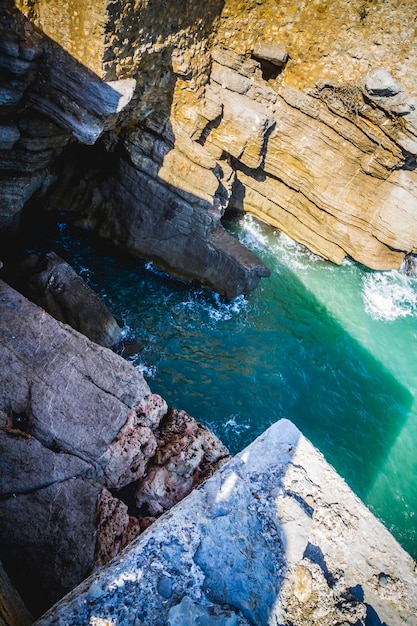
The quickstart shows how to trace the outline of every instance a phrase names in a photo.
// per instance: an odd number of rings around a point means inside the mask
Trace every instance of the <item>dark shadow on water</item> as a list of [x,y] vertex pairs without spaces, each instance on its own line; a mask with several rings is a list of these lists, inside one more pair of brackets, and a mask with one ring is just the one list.
[[[201,323],[198,310],[195,321],[188,307],[186,294],[191,293],[187,285],[162,273],[139,273],[138,265],[98,243],[89,235],[67,229],[50,234],[45,243],[45,222],[41,220],[40,245],[52,246],[74,267],[89,267],[88,279],[97,291],[108,296],[115,307],[113,314],[120,318],[123,307],[130,310],[130,322],[134,333],[146,325],[157,341],[154,358],[164,360],[164,366],[158,367],[150,383],[153,389],[165,397],[172,406],[181,407],[214,429],[234,453],[242,449],[273,422],[282,417],[292,420],[313,442],[360,496],[366,497],[407,419],[413,400],[411,393],[349,334],[291,271],[283,267],[249,297],[249,311],[210,323]],[[204,313],[208,306],[219,313],[225,300],[210,299],[209,294],[197,290],[191,297]],[[248,428],[229,441],[223,424],[236,413]]]

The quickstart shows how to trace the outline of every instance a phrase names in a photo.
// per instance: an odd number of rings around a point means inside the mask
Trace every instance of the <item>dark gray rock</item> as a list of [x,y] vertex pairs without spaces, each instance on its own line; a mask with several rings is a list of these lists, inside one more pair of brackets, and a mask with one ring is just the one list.
[[[179,190],[159,178],[158,156],[154,156],[155,150],[165,150],[162,141],[153,149],[142,144],[130,148],[135,154],[133,163],[121,157],[105,181],[100,174],[90,175],[80,182],[77,171],[69,187],[63,186],[47,198],[50,205],[60,210],[74,210],[78,212],[77,223],[97,232],[100,236],[113,242],[132,255],[151,260],[161,269],[188,282],[210,288],[230,298],[254,289],[262,277],[269,276],[270,272],[256,256],[225,231],[221,223],[223,211],[221,201],[215,196],[213,200],[199,198],[191,192]],[[206,168],[207,176],[214,174]],[[216,188],[221,186],[217,180]]]
[[0,150],[9,150],[13,147],[20,137],[19,129],[15,126],[11,125],[0,125]]
[[87,461],[99,462],[100,458],[126,422],[130,409],[149,393],[149,388],[140,373],[118,356],[90,341],[75,331],[57,322],[41,309],[25,300],[22,295],[0,282],[1,338],[0,347],[2,362],[7,365],[0,370],[1,409],[17,414],[24,413],[28,416],[28,432],[39,439],[46,446],[76,453]]
[[38,80],[32,86],[28,97],[35,108],[58,124],[62,128],[70,132],[76,140],[84,144],[90,145],[94,144],[103,132],[116,126],[119,113],[124,110],[132,98],[136,87],[136,79],[130,79],[105,82],[70,56],[60,47],[49,41],[45,47],[45,60],[41,66]]
[[[101,566],[113,557],[154,520],[148,517],[140,519],[130,516],[122,491],[126,486],[133,492],[150,468],[162,465],[171,471],[164,486],[171,501],[164,500],[164,508],[178,501],[193,487],[209,476],[224,460],[227,451],[214,435],[183,412],[171,412],[177,419],[167,417],[167,405],[161,397],[151,393],[141,374],[131,365],[113,352],[97,345],[73,329],[59,322],[0,280],[0,557],[32,612],[37,615],[83,579],[96,566]],[[154,493],[148,484],[147,495],[152,502],[158,498],[158,484],[154,484]],[[161,594],[169,594],[168,583],[162,583]]]
[[13,418],[0,411],[0,446],[1,464],[0,487],[0,498],[3,499],[45,488],[53,483],[60,482],[80,476],[85,476],[92,473],[91,465],[76,456],[54,451],[45,447],[36,439],[26,432],[22,426],[24,419]]
[[411,276],[417,276],[417,254],[411,253],[406,255],[402,264],[400,268],[400,271],[405,274]]
[[81,478],[71,478],[65,481],[54,483],[37,491],[17,494],[0,502],[0,551],[5,569],[20,592],[30,610],[38,614],[71,589],[91,572],[94,561],[95,539],[95,517],[97,502],[101,487]]
[[[139,405],[146,414],[146,407],[139,403],[149,394],[149,388],[141,375],[120,357],[90,341],[82,335],[58,322],[6,284],[0,281],[0,534],[0,553],[7,569],[28,604],[37,614],[68,591],[91,571],[95,563],[97,519],[97,504],[106,479],[103,469],[112,463],[111,444],[117,438],[133,407]],[[118,470],[124,474],[132,461],[132,454],[118,460]],[[112,524],[112,528],[120,535],[121,525]],[[116,535],[107,534],[107,541],[114,543]],[[126,516],[125,527],[130,524]]]
[[26,175],[21,175],[5,173],[0,173],[0,232],[11,232],[15,230],[17,233],[21,212],[25,204],[42,185],[45,178],[45,172],[37,172]]
[[101,299],[72,268],[70,265],[53,252],[49,252],[39,259],[30,276],[26,290],[29,297],[56,319],[70,325],[96,343],[106,347],[116,346],[121,340],[121,329]]

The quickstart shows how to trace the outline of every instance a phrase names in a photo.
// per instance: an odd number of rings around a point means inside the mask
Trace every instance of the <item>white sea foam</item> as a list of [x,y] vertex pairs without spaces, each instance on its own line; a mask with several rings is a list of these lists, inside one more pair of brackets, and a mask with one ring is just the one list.
[[365,310],[373,319],[391,321],[409,316],[417,316],[417,279],[405,276],[396,271],[389,271],[387,272],[377,272],[366,274],[363,278],[362,294],[364,303]]
[[267,250],[269,245],[267,234],[262,231],[262,224],[253,217],[254,216],[246,215],[240,220],[241,230],[239,234],[239,239],[243,244],[251,249],[251,250],[261,252]]
[[210,318],[215,321],[228,320],[240,314],[248,308],[248,301],[242,294],[229,302],[222,301],[218,294],[213,294],[215,304],[208,307],[207,311]]
[[173,312],[177,318],[186,314],[187,318],[191,320],[198,321],[202,324],[211,326],[211,324],[229,320],[235,317],[238,318],[249,306],[248,302],[243,294],[234,299],[229,301],[224,300],[218,293],[201,290],[198,290],[187,293],[187,299],[177,304],[173,308]]
[[237,415],[233,415],[225,422],[224,427],[225,431],[229,430],[233,430],[234,432],[239,433],[245,430],[248,430],[250,426],[247,424],[241,422],[241,416]]
[[154,265],[152,261],[146,261],[144,265],[145,269],[151,273],[157,276],[162,277],[166,277],[167,275],[166,273],[161,270],[160,270]]
[[[246,214],[241,221],[242,230],[239,238],[242,243],[256,253],[271,253],[278,261],[291,269],[310,270],[316,261],[324,261],[305,247],[292,239],[283,232],[277,229],[270,228],[266,230],[265,225],[254,217]],[[274,271],[278,271],[277,267]]]
[[132,330],[130,325],[126,323],[126,322],[123,318],[123,325],[121,329],[121,338],[124,339],[129,339],[132,335]]
[[139,363],[135,365],[135,369],[140,373],[147,378],[151,378],[155,376],[156,370],[156,366],[149,366],[143,363]]

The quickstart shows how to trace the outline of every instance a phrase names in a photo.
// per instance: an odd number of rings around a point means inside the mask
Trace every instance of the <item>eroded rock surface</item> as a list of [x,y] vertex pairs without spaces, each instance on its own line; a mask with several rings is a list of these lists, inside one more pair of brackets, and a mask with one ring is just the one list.
[[[26,71],[26,81],[13,101],[0,102],[0,110],[5,122],[0,139],[3,148],[0,168],[4,173],[4,202],[1,210],[0,231],[18,230],[23,207],[35,194],[42,197],[57,179],[57,171],[51,168],[67,144],[100,145],[86,157],[81,175],[76,173],[76,191],[66,160],[58,175],[64,200],[55,197],[44,198],[44,204],[79,213],[78,222],[134,255],[155,261],[163,269],[186,280],[212,288],[229,297],[254,289],[268,270],[256,256],[227,234],[220,221],[228,197],[215,160],[184,133],[183,145],[177,144],[169,116],[179,77],[191,86],[191,93],[202,88],[209,66],[208,44],[222,3],[216,0],[203,8],[174,2],[169,9],[172,19],[168,20],[157,4],[94,4],[85,9],[71,4],[57,12],[47,2],[17,2],[18,12],[10,0],[2,10],[5,20],[1,35],[5,42],[0,61],[7,69],[4,78],[5,90],[15,84],[15,73]],[[35,51],[27,68],[20,60],[19,51],[30,45]],[[32,117],[41,123],[32,127],[26,121]],[[78,165],[77,153],[69,152]]]
[[[231,297],[254,288],[268,271],[257,258],[229,237],[220,223],[225,209],[252,212],[322,256],[340,264],[346,255],[374,269],[398,268],[406,254],[415,252],[417,246],[416,185],[417,121],[413,52],[415,7],[413,1],[364,3],[360,0],[350,0],[340,8],[325,0],[299,7],[289,0],[276,5],[272,0],[242,2],[211,0],[203,6],[173,0],[166,5],[167,19],[156,3],[94,3],[85,8],[72,3],[63,9],[65,20],[49,2],[18,0],[19,12],[6,4],[0,64],[5,68],[0,139],[4,195],[1,222],[3,230],[15,228],[24,205],[35,193],[43,195],[45,205],[77,214],[76,221],[133,254],[155,261],[163,270]],[[81,152],[75,145],[93,146]],[[380,25],[391,24],[389,32]]]
[[48,252],[40,256],[32,254],[19,261],[8,264],[6,268],[0,268],[0,277],[16,289],[45,310],[56,319],[69,325],[83,334],[96,343],[105,347],[116,347],[122,341],[122,330],[102,300],[68,264],[54,252]]
[[[184,412],[169,411],[166,403],[160,396],[152,394],[141,374],[132,366],[113,352],[99,346],[69,327],[59,322],[0,280],[0,554],[6,569],[34,615],[38,614],[81,581],[94,567],[108,561],[164,511],[185,496],[190,489],[210,475],[228,456],[227,450],[216,437]],[[162,499],[160,491],[147,485],[145,498],[141,496],[140,481],[161,464],[161,454],[166,469],[164,487],[169,496],[163,499],[159,510],[141,514],[138,508],[132,513],[123,499],[123,488],[135,491],[142,504]],[[180,433],[172,450],[167,447],[167,420],[171,433]]]
[[207,482],[164,515],[144,534],[136,540],[112,563],[85,581],[37,622],[37,626],[68,625],[109,620],[121,625],[135,623],[185,625],[200,623],[238,625],[317,625],[414,624],[417,608],[415,563],[351,491],[320,454],[288,420],[281,420],[219,470]]

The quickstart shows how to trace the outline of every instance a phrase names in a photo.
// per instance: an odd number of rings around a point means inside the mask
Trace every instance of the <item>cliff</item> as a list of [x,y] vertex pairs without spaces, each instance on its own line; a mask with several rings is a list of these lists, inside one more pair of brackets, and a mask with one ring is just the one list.
[[157,2],[94,2],[85,7],[73,0],[62,9],[45,0],[17,1],[18,12],[9,4],[2,43],[3,90],[2,229],[17,228],[23,208],[36,193],[43,205],[72,213],[73,219],[135,255],[154,260],[161,268],[192,282],[199,282],[231,297],[254,288],[268,269],[225,232],[220,222],[224,211],[249,211],[276,226],[323,257],[340,264],[346,255],[374,269],[398,268],[406,254],[416,250],[416,183],[417,123],[412,48],[415,37],[414,2],[350,1],[341,6],[322,0],[301,7],[291,2],[211,0],[202,6],[171,0],[162,12]]
[[[339,264],[348,256],[374,269],[398,268],[407,254],[417,252],[417,112],[413,49],[416,35],[414,1],[351,0],[342,4],[319,0],[301,4],[286,0],[209,0],[203,4],[191,0],[66,2],[64,7],[47,0],[4,0],[0,7],[0,235],[5,276],[34,210],[57,211],[135,256],[153,260],[161,268],[188,281],[214,289],[230,298],[255,288],[269,272],[260,260],[226,232],[221,221],[224,214],[248,211],[273,224],[321,256]],[[119,358],[55,321],[1,282],[2,325],[0,431],[4,453],[0,512],[5,561],[24,574],[16,555],[27,560],[46,594],[41,601],[45,607],[121,548],[149,522],[191,490],[226,454],[219,441],[211,446],[211,435],[181,411],[168,411],[164,401],[154,397],[141,377]],[[267,464],[254,466],[237,488],[255,500],[229,499],[227,476],[222,473],[135,545],[120,562],[120,584],[106,582],[107,570],[76,592],[95,610],[130,614],[130,596],[117,603],[117,589],[132,577],[130,561],[146,564],[155,557],[158,582],[146,565],[149,587],[173,624],[181,611],[204,616],[208,612],[232,624],[285,620],[296,623],[301,613],[315,623],[364,623],[413,619],[415,578],[411,561],[330,470],[297,431],[281,423],[287,442],[274,429],[263,439],[279,451],[274,461],[260,444],[248,453]],[[205,542],[190,557],[192,594],[187,595],[164,561],[164,550],[148,551],[157,539],[178,568],[183,555],[183,536],[159,538],[177,514],[182,527],[188,507],[207,516],[214,533],[237,527],[239,544],[231,546],[233,581],[224,579],[224,595],[218,595],[212,580],[227,570],[214,535],[204,531]],[[245,570],[256,550],[246,541],[260,530],[261,567]],[[134,488],[134,505],[144,513],[133,520],[119,491]],[[79,605],[70,598],[58,609],[76,622]],[[247,460],[243,452],[229,469],[234,480]],[[193,547],[200,541],[201,526],[194,518],[191,524]],[[262,601],[248,602],[245,596],[252,583]],[[234,506],[250,511],[239,520],[229,515]],[[182,445],[187,450],[186,471],[170,471],[184,461]],[[359,539],[359,549],[350,556],[347,549]],[[29,463],[37,472],[15,472]],[[114,594],[107,608],[106,584]],[[69,544],[59,541],[64,527]],[[54,612],[44,620],[61,620]],[[71,549],[78,555],[68,563]]]
[[181,626],[200,624],[236,626],[257,625],[337,626],[375,624],[414,624],[417,611],[415,563],[354,495],[342,480],[291,422],[282,419],[219,470],[203,485],[161,518],[108,566],[85,581],[37,622],[37,626],[114,623],[119,624],[161,624]]

